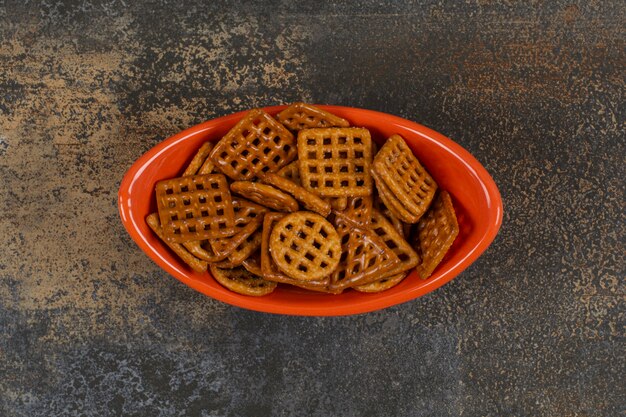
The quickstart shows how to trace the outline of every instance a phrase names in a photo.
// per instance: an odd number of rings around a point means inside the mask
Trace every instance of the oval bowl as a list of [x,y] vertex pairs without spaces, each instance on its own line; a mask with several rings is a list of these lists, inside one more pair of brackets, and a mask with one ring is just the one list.
[[[180,260],[151,232],[144,219],[150,213],[156,211],[154,188],[157,181],[179,176],[204,141],[217,141],[247,112],[241,112],[208,121],[185,130],[163,141],[141,156],[129,169],[122,180],[118,195],[119,212],[125,228],[138,246],[164,270],[185,284],[210,297],[243,308],[272,313],[295,315],[326,316],[357,314],[381,309],[414,299],[432,291],[453,279],[478,258],[495,238],[502,221],[502,201],[496,185],[484,167],[467,151],[445,136],[417,123],[396,116],[374,111],[356,108],[319,105],[324,109],[348,120],[354,125],[369,128],[373,138],[380,144],[394,133],[402,135],[408,144],[439,185],[451,194],[459,222],[460,232],[451,249],[431,277],[425,280],[419,279],[414,271],[398,285],[382,293],[366,294],[351,290],[339,295],[316,293],[281,284],[272,294],[262,297],[243,296],[226,289],[216,282],[209,273],[195,273]],[[273,116],[287,106],[264,107]]]

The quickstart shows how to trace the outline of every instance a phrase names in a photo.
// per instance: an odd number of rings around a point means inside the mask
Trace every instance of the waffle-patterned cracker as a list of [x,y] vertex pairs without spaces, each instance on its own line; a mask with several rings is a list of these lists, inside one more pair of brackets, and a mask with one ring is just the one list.
[[210,153],[210,157],[218,169],[233,180],[250,180],[263,173],[270,172],[275,172],[295,159],[297,154],[295,138],[284,126],[260,109],[254,109],[249,112],[222,138]]
[[274,261],[280,270],[292,278],[307,281],[318,280],[329,275],[336,269],[341,253],[341,247],[339,237],[334,227],[320,215],[302,211],[287,215],[276,223],[270,237],[270,252]]
[[171,242],[167,240],[162,230],[159,218],[158,213],[152,213],[146,217],[146,222],[156,235],[177,255],[196,272],[206,272],[208,267],[207,262],[197,258],[187,250],[180,244]]
[[331,277],[330,289],[339,291],[353,286],[366,284],[379,279],[385,275],[400,262],[394,252],[389,250],[383,241],[369,228],[361,227],[339,213],[335,213],[335,223],[337,231],[341,239],[341,255],[339,265]]
[[372,159],[371,152],[371,139],[370,132],[363,128],[329,128],[325,129],[306,129],[298,132],[298,151],[300,175],[303,187],[323,197],[354,197],[372,195],[372,181],[370,169]]
[[291,130],[296,131],[309,128],[346,127],[350,126],[348,121],[312,105],[303,103],[294,103],[277,115],[277,120]]
[[245,181],[238,181],[231,183],[230,188],[233,193],[238,194],[255,202],[261,204],[278,211],[289,212],[295,212],[299,208],[298,203],[294,198],[282,191],[270,185],[255,182]]
[[406,143],[400,135],[393,135],[385,143],[375,157],[372,166],[376,182],[382,197],[385,204],[389,203],[388,207],[392,210],[396,209],[389,196],[393,196],[407,212],[408,216],[398,216],[409,223],[416,223],[426,211],[432,200],[438,185],[420,163]]
[[[264,279],[275,282],[289,284],[310,290],[321,291],[326,291],[330,281],[330,277],[328,276],[319,280],[309,281],[305,281],[294,279],[284,274],[276,265],[270,253],[270,237],[276,223],[287,215],[283,213],[270,212],[264,218],[262,240],[260,255],[260,266],[262,275]],[[246,269],[251,270],[256,268],[255,261],[252,257],[243,262]]]
[[459,227],[450,196],[447,191],[441,191],[426,214],[420,220],[417,226],[417,240],[416,249],[422,259],[422,263],[416,268],[419,276],[423,279],[428,278],[442,260],[447,252],[451,247],[459,232]]
[[267,281],[262,278],[251,273],[242,267],[238,267],[233,269],[222,269],[215,265],[211,265],[211,273],[215,280],[227,289],[243,295],[254,296],[263,296],[272,293],[278,284]]
[[160,181],[156,185],[156,191],[157,205],[160,219],[165,235],[169,241],[178,243],[231,236],[235,233],[235,221],[231,195],[225,177],[220,174],[209,174],[183,177]]
[[417,266],[421,261],[419,256],[411,246],[405,239],[401,232],[395,229],[393,225],[385,218],[383,214],[376,210],[373,210],[372,214],[370,227],[379,238],[381,238],[388,249],[387,250],[393,252],[399,260],[399,263],[379,278],[383,278],[388,275],[395,275],[409,270]]

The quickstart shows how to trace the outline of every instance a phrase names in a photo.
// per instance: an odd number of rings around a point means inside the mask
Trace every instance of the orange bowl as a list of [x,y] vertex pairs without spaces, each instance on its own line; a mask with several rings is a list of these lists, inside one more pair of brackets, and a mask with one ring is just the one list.
[[[181,132],[160,143],[142,156],[132,165],[123,178],[118,195],[118,202],[121,219],[127,231],[140,248],[162,268],[177,279],[200,292],[218,300],[247,309],[280,314],[324,316],[357,314],[381,309],[414,299],[432,291],[456,277],[482,254],[494,239],[501,225],[503,209],[500,194],[495,183],[483,166],[461,146],[440,134],[419,124],[392,115],[364,109],[335,106],[318,106],[350,121],[353,125],[367,127],[380,145],[386,138],[396,133],[401,135],[440,186],[451,194],[459,222],[460,232],[451,249],[429,279],[422,280],[413,272],[397,286],[380,293],[368,294],[350,290],[338,295],[316,293],[281,284],[272,294],[262,297],[243,296],[226,289],[216,282],[209,273],[198,273],[191,270],[154,235],[145,222],[145,217],[156,210],[154,191],[155,183],[160,180],[179,176],[204,141],[218,141],[246,112],[241,112],[205,122]],[[287,106],[265,107],[267,113],[276,114]]]

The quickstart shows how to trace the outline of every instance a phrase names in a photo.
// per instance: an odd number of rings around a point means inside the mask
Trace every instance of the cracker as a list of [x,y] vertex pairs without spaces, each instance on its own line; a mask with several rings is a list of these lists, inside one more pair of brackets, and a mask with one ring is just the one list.
[[230,184],[230,188],[233,193],[238,194],[255,202],[278,211],[289,212],[293,212],[297,211],[299,207],[298,203],[294,198],[282,191],[270,185],[247,181],[236,181]]
[[[330,277],[326,277],[319,280],[309,281],[303,281],[294,279],[284,274],[276,265],[270,253],[270,236],[275,224],[287,215],[283,213],[269,213],[264,217],[261,250],[260,253],[260,265],[263,278],[270,281],[288,284],[308,289],[319,291],[325,291],[330,282]],[[245,260],[244,266],[252,261]]]
[[165,234],[169,241],[178,243],[231,236],[235,233],[235,222],[231,195],[225,177],[220,174],[209,174],[184,177],[160,181],[156,185],[156,194],[159,217]]
[[441,191],[435,199],[429,210],[422,218],[417,225],[417,240],[416,249],[422,258],[422,262],[416,269],[420,278],[424,279],[429,277],[442,260],[452,245],[459,233],[459,226],[449,193],[445,191]]
[[270,172],[275,172],[295,159],[297,154],[296,143],[295,139],[291,132],[265,112],[259,109],[254,109],[247,113],[218,143],[210,154],[210,158],[215,164],[216,168],[233,180],[250,180],[263,173]]
[[374,158],[376,154],[377,154],[379,150],[379,146],[378,145],[373,139],[371,144],[372,150],[372,157]]
[[298,157],[302,187],[323,197],[350,197],[371,195],[373,184],[370,172],[372,158],[371,153],[371,141],[370,132],[363,128],[329,128],[325,129],[306,129],[298,132]]
[[421,260],[417,253],[405,239],[402,233],[398,232],[388,220],[378,210],[373,210],[372,214],[370,227],[378,237],[382,239],[388,250],[394,253],[400,261],[384,275],[379,278],[383,278],[387,275],[393,275],[407,271],[417,266]]
[[252,274],[242,267],[231,269],[222,269],[215,265],[210,266],[212,277],[220,284],[231,291],[244,295],[253,296],[263,296],[271,293],[276,289],[277,283],[267,281],[260,277]]
[[[213,251],[223,257],[221,260],[228,258],[232,258],[235,252],[239,249],[239,251],[243,250],[246,241],[249,241],[250,237],[260,228],[262,218],[246,225],[235,235],[229,238],[225,238],[212,240],[209,241],[211,247]],[[239,259],[238,255],[235,259]],[[221,265],[222,267],[226,267],[225,265]]]
[[[373,162],[372,167],[375,174],[376,184],[380,190],[382,182],[393,197],[397,199],[410,215],[410,223],[416,223],[426,211],[432,200],[438,185],[421,164],[401,136],[396,134],[390,137],[376,155]],[[387,204],[387,199],[383,195],[383,199]],[[396,207],[389,207],[392,211]]]
[[275,118],[292,131],[296,131],[308,128],[346,127],[349,127],[349,121],[334,115],[331,113],[309,104],[301,103],[294,103],[279,113]]
[[232,199],[235,216],[235,227],[237,231],[235,235],[225,238],[199,241],[187,242],[182,244],[187,250],[197,257],[211,263],[216,263],[224,260],[233,252],[253,233],[258,229],[267,210],[266,208],[239,197],[235,197]]
[[341,290],[356,285],[366,284],[382,278],[392,268],[398,264],[399,260],[393,251],[389,250],[383,241],[369,228],[360,227],[349,219],[339,213],[335,213],[335,223],[337,231],[341,239],[341,255],[339,265],[331,277],[330,289]]
[[289,277],[305,281],[317,280],[329,275],[336,269],[341,253],[341,247],[339,237],[334,227],[320,215],[302,211],[287,215],[276,223],[270,237],[270,251],[273,259],[279,269]]
[[161,226],[158,213],[152,213],[146,217],[146,222],[153,231],[175,254],[179,256],[181,260],[191,267],[194,271],[202,273],[207,271],[208,263],[195,257],[180,244],[171,242],[167,240]]
[[275,173],[269,173],[264,176],[262,181],[274,187],[291,195],[307,209],[326,217],[330,214],[331,208],[329,203],[323,200],[315,194],[309,191],[297,184]]

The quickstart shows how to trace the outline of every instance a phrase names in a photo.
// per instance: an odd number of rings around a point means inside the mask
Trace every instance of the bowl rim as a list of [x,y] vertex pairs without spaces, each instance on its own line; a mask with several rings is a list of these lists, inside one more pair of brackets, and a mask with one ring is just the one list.
[[[147,241],[134,221],[132,203],[132,186],[135,179],[139,178],[151,161],[190,138],[220,125],[238,120],[249,110],[239,112],[209,120],[186,129],[162,141],[147,151],[134,162],[124,175],[118,191],[118,207],[122,223],[132,239],[155,263],[175,278],[205,295],[234,306],[267,313],[308,316],[336,316],[358,314],[386,308],[412,300],[431,292],[455,278],[478,258],[489,246],[495,238],[501,226],[503,217],[503,207],[500,193],[493,179],[480,162],[461,146],[444,135],[418,123],[390,114],[367,109],[353,107],[315,104],[326,111],[357,112],[368,115],[373,119],[383,119],[388,123],[407,129],[427,140],[445,148],[457,156],[480,182],[489,209],[487,213],[487,227],[483,230],[479,241],[466,253],[464,257],[442,274],[435,274],[419,287],[414,287],[402,292],[378,297],[374,299],[365,295],[347,303],[340,303],[330,306],[283,305],[272,302],[265,297],[251,297],[240,295],[223,288],[216,290],[198,280],[187,277],[185,271],[170,263]],[[273,114],[287,107],[287,105],[262,107],[266,112]]]

